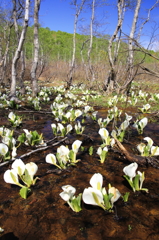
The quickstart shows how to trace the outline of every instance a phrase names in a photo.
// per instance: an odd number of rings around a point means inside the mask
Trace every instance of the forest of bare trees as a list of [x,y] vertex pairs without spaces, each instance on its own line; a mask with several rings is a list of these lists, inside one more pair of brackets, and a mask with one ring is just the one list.
[[[45,76],[46,79],[60,78],[60,73],[56,74],[60,65],[62,69],[65,69],[61,76],[61,80],[65,82],[67,89],[78,80],[79,84],[84,83],[90,88],[98,88],[102,91],[109,93],[115,91],[118,93],[129,93],[132,81],[143,74],[154,76],[155,78],[159,78],[159,73],[156,67],[158,63],[159,57],[158,52],[150,51],[149,47],[156,37],[154,28],[147,49],[141,45],[140,40],[144,30],[144,26],[150,22],[153,10],[159,6],[159,0],[156,1],[149,9],[145,9],[145,15],[144,19],[140,14],[140,10],[143,4],[141,0],[132,1],[126,0],[117,0],[116,5],[117,23],[112,35],[108,35],[107,32],[100,34],[98,31],[98,19],[96,19],[96,11],[99,7],[102,8],[102,4],[106,5],[111,4],[110,1],[90,0],[72,0],[69,6],[74,8],[74,32],[72,35],[71,46],[69,49],[69,60],[64,55],[61,61],[59,51],[53,60],[48,53],[54,51],[54,42],[49,43],[50,48],[47,53],[44,43],[39,34],[40,18],[39,13],[41,0],[8,0],[9,7],[1,3],[0,8],[0,81],[3,86],[9,86],[10,90],[9,96],[16,99],[16,86],[20,86],[22,94],[26,93],[24,81],[27,74],[27,80],[31,80],[33,96],[36,96],[38,92],[38,80],[40,76]],[[79,42],[76,37],[79,36],[78,27],[81,26],[80,17],[83,11],[87,11],[91,12],[89,22],[88,33],[84,35],[83,40]],[[133,19],[131,24],[129,33],[123,32],[123,24],[125,20],[125,15],[129,14],[130,11],[133,12]],[[100,51],[100,58],[98,54],[97,43],[102,38],[103,47]],[[30,43],[30,38],[33,39],[32,44],[29,48],[25,46]],[[77,60],[77,43],[80,54]],[[32,36],[29,32],[31,27],[33,29]],[[145,64],[148,57],[150,64]],[[55,45],[60,47],[60,41]],[[30,57],[28,52],[31,52]],[[50,71],[50,68],[55,70]]]

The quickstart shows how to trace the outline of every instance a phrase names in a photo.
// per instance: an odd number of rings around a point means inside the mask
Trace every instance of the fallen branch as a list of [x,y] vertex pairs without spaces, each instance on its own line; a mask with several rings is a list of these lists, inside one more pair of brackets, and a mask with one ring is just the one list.
[[[41,151],[45,150],[51,147],[55,146],[64,141],[68,138],[66,137],[64,138],[59,141],[48,146],[45,146],[31,151],[27,153],[20,156],[19,158],[21,159],[31,155],[31,154]],[[11,160],[4,162],[0,164],[0,167],[5,165],[14,161],[16,159],[11,159]],[[53,139],[47,142],[52,142],[50,141],[55,140]]]
[[121,152],[119,153],[122,153],[126,158],[128,160],[131,162],[135,162],[139,164],[140,165],[150,165],[154,167],[155,168],[159,168],[159,160],[153,157],[145,157],[136,155],[131,153],[127,151],[125,147],[116,139],[115,140],[117,149]]

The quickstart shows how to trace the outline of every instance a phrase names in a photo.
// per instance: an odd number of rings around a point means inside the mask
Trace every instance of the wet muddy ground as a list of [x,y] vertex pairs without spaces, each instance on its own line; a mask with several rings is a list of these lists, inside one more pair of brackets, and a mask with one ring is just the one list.
[[[144,187],[149,189],[149,193],[143,192],[133,192],[126,181],[123,177],[123,168],[130,163],[127,159],[118,152],[111,150],[106,161],[102,165],[99,161],[99,158],[95,152],[91,157],[88,153],[88,149],[91,145],[96,149],[102,142],[100,135],[98,133],[99,128],[98,124],[87,118],[84,123],[85,127],[84,136],[79,136],[74,133],[68,137],[65,141],[54,147],[50,146],[47,150],[35,153],[23,159],[25,163],[33,161],[38,165],[38,169],[37,176],[40,178],[35,185],[31,187],[31,193],[26,200],[21,198],[19,194],[19,187],[15,185],[11,185],[4,182],[3,175],[6,170],[12,166],[10,164],[0,167],[0,226],[5,230],[0,236],[0,240],[9,240],[13,239],[26,240],[110,240],[120,239],[125,240],[159,240],[159,170],[149,166],[139,166],[138,170],[145,173]],[[59,195],[62,190],[63,185],[69,184],[75,187],[77,191],[76,194],[83,192],[84,188],[90,187],[89,180],[94,173],[102,173],[104,180],[103,186],[107,189],[109,183],[117,188],[123,194],[130,191],[129,201],[126,204],[121,197],[115,204],[114,211],[110,213],[98,207],[87,205],[82,202],[82,211],[78,213],[73,212],[70,208]],[[29,130],[36,130],[44,135],[44,140],[47,141],[54,138],[50,124],[54,122],[53,116],[48,107],[44,111],[38,112],[23,107],[13,112],[15,112],[23,117],[23,122],[21,127],[15,129],[15,135],[19,135],[25,128]],[[45,158],[48,153],[56,153],[56,148],[62,144],[70,146],[75,139],[82,139],[85,152],[79,151],[78,156],[81,160],[76,166],[72,166],[62,171],[53,166],[45,162]],[[159,146],[159,122],[157,117],[155,121],[146,125],[143,136],[138,136],[137,131],[131,127],[123,144],[128,151],[134,151],[137,155],[136,145],[140,143],[143,138],[147,136],[151,137],[156,145]],[[13,110],[0,109],[0,116],[1,126],[11,127],[8,118],[8,113]],[[35,147],[27,147],[23,145],[17,151],[19,157],[25,153],[35,149]],[[107,110],[98,108],[98,117],[106,118]],[[129,114],[133,111],[128,109],[124,111]],[[56,138],[52,143],[58,142]]]

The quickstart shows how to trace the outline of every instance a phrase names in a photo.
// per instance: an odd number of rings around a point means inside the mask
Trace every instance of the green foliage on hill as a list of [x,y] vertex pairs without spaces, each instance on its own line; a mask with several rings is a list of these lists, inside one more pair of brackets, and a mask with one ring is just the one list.
[[[73,38],[73,34],[65,32],[59,31],[52,31],[48,28],[44,28],[40,27],[39,32],[40,50],[41,56],[45,57],[49,61],[57,61],[55,60],[71,61],[72,55]],[[91,60],[96,63],[99,62],[108,62],[108,54],[107,52],[109,35],[98,37],[93,37],[93,47],[91,55]],[[76,36],[76,62],[81,63],[82,60],[81,55],[81,49],[83,49],[82,53],[85,60],[87,59],[87,53],[89,45],[89,36],[85,35],[81,35],[77,33]],[[25,51],[27,59],[32,59],[33,49],[33,27],[28,27],[25,45]],[[125,62],[127,53],[127,44],[123,41],[120,46],[120,52],[119,57],[121,61]],[[135,58],[137,62],[144,58],[145,55],[139,51],[135,51]],[[149,63],[154,61],[151,57],[147,56],[144,61]],[[152,51],[151,52],[152,54],[156,54]]]

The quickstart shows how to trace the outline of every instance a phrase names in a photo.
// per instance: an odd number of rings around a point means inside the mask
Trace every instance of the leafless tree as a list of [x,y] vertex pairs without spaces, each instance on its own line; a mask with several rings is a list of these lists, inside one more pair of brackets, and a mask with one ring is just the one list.
[[0,23],[1,27],[0,36],[0,83],[7,84],[9,77],[10,72],[9,55],[10,40],[11,34],[11,30],[13,26],[12,15],[12,14],[10,11],[10,9],[0,6]]
[[[108,92],[112,92],[112,91],[116,85],[117,84],[116,79],[116,65],[118,57],[119,52],[119,48],[121,39],[121,32],[124,18],[125,10],[125,1],[123,0],[118,0],[117,9],[118,7],[118,20],[115,31],[114,32],[109,41],[108,49],[108,53],[110,68],[108,75],[106,78],[104,85],[104,90]],[[116,39],[116,44],[114,52],[112,49],[113,45],[113,43]]]
[[[20,30],[19,32],[18,20],[22,18],[22,16],[24,9],[24,2],[18,1],[17,3],[17,0],[12,0],[13,4],[13,15],[14,27],[16,35],[16,43],[18,47],[19,42]],[[21,89],[21,93],[24,93],[25,92],[24,83],[25,64],[25,58],[23,48],[22,49],[20,55],[21,70],[20,68],[19,73],[20,71],[19,76],[19,84]]]
[[12,62],[12,75],[10,91],[10,97],[16,97],[16,85],[17,71],[17,67],[18,61],[20,58],[23,46],[25,39],[27,29],[28,25],[29,18],[29,14],[30,0],[26,0],[25,5],[25,10],[24,21],[22,31],[20,37],[19,42],[14,55]]
[[34,96],[36,96],[38,92],[38,87],[37,76],[36,76],[38,64],[39,58],[39,40],[38,35],[39,19],[39,13],[41,0],[35,0],[34,11],[34,54],[32,66],[31,71],[32,88],[33,97]]
[[133,42],[134,36],[136,29],[136,27],[139,15],[139,12],[141,4],[141,0],[137,0],[136,6],[134,14],[133,20],[129,37],[128,44],[128,51],[127,68],[127,79],[125,83],[122,87],[123,90],[129,92],[129,89],[131,85],[132,80],[133,81],[136,74],[136,72],[134,66],[134,55]]
[[[142,51],[145,55],[149,53],[139,44],[141,34],[143,27],[150,19],[150,13],[156,6],[159,2],[159,0],[157,0],[155,4],[148,10],[147,18],[139,24],[139,12],[141,5],[142,1],[138,0],[134,2],[125,0],[118,0],[118,22],[115,30],[112,36],[109,41],[108,52],[110,68],[109,73],[105,81],[104,86],[104,90],[107,92],[117,91],[118,92],[124,92],[128,94],[133,80],[137,76],[139,68],[146,70],[147,68],[143,67],[144,58],[139,60],[138,63],[134,61],[134,55],[135,51]],[[129,35],[124,33],[122,30],[123,21],[124,21],[125,12],[129,10],[129,9],[134,10],[134,14],[130,31]],[[119,53],[126,55],[127,53],[127,58],[123,66],[122,64],[121,66],[122,69],[119,75]],[[123,53],[120,52],[120,44],[123,39],[127,39],[127,47]],[[133,3],[133,7],[132,9],[131,3]],[[148,71],[152,73],[152,71]],[[157,73],[153,71],[155,74]]]
[[79,2],[78,4],[78,0],[73,0],[71,3],[75,8],[74,26],[73,40],[73,44],[72,57],[71,66],[69,72],[67,76],[67,88],[69,89],[72,83],[73,77],[73,73],[75,66],[75,61],[76,45],[76,38],[77,24],[79,19],[79,15],[81,14],[83,8],[86,1],[87,0],[81,0],[80,4]]

